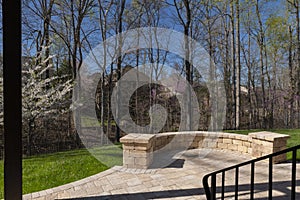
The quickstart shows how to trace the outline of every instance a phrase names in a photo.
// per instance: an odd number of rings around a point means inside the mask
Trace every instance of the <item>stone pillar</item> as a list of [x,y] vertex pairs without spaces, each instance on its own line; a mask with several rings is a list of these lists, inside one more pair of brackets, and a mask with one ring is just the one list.
[[120,139],[120,141],[123,145],[123,166],[127,168],[148,169],[151,164],[153,160],[153,146],[155,135],[153,134],[128,134]]
[[[286,148],[287,140],[290,136],[289,135],[273,133],[273,132],[262,131],[262,132],[249,133],[249,137],[250,135],[252,139],[252,157],[257,158],[263,156],[283,150]],[[281,155],[274,157],[273,160],[274,163],[278,163],[286,160],[286,154],[281,154]]]

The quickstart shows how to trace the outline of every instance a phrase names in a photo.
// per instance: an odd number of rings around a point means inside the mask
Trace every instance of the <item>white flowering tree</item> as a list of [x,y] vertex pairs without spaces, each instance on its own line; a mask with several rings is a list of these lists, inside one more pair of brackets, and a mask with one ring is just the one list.
[[[33,64],[37,62],[31,61],[25,62],[22,67],[22,114],[23,124],[27,131],[23,133],[26,135],[27,141],[27,154],[30,155],[31,153],[32,140],[33,132],[35,128],[36,119],[47,116],[51,114],[56,114],[63,113],[68,111],[70,106],[70,95],[73,87],[72,83],[72,79],[65,76],[61,77],[56,75],[52,75],[47,79],[45,74],[47,70],[53,70],[51,62],[54,56],[49,56],[48,58],[42,59],[39,64]],[[0,82],[0,93],[1,91],[0,100],[1,107],[0,114],[0,123],[3,123],[3,96],[2,94],[3,82],[1,77]]]

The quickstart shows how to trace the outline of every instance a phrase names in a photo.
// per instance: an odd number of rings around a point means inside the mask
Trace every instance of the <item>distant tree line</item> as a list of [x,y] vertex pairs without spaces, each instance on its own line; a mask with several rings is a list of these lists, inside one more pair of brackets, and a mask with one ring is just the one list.
[[[82,66],[84,58],[96,45],[110,37],[127,30],[142,27],[162,27],[177,30],[202,44],[210,56],[210,61],[215,63],[216,69],[221,74],[226,92],[226,120],[224,124],[224,129],[235,129],[258,128],[266,129],[279,128],[300,128],[300,31],[299,0],[227,0],[223,1],[215,0],[131,0],[111,0],[107,1],[97,0],[23,0],[23,54],[34,59],[34,65],[38,66],[43,62],[45,67],[45,78],[62,77],[69,77],[74,81]],[[153,80],[162,78],[161,69],[166,64],[186,79],[197,93],[201,113],[199,129],[208,129],[211,104],[207,88],[201,78],[201,74],[187,59],[181,59],[167,52],[153,49],[138,49],[120,56],[111,63],[103,63],[106,68],[99,82],[96,97],[97,116],[100,124],[104,126],[107,132],[114,131],[114,140],[118,142],[121,132],[111,112],[111,103],[109,98],[116,83],[125,73],[128,66],[135,68],[146,63],[153,63],[153,70],[149,74]],[[177,100],[167,94],[167,89],[155,84],[151,84],[137,90],[131,100],[131,115],[137,124],[144,125],[149,124],[148,107],[156,103],[162,104],[168,111],[169,116],[166,125],[162,131],[173,131],[177,129],[180,112]],[[191,56],[187,45],[185,58]],[[122,42],[118,41],[120,45],[117,51],[121,49]],[[44,59],[54,55],[51,59]],[[183,43],[188,43],[188,38]],[[117,117],[122,120],[122,115]],[[51,64],[52,68],[46,68]]]

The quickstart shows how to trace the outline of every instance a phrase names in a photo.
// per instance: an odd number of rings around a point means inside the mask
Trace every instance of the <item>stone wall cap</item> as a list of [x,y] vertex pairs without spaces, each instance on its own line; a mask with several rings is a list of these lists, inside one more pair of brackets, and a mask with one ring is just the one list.
[[248,135],[237,134],[236,136],[235,134],[235,138],[240,140],[249,141],[250,136]]
[[156,137],[160,137],[171,136],[178,134],[184,134],[180,132],[163,132],[165,133],[160,133],[156,134]]
[[141,143],[146,143],[150,142],[154,137],[155,139],[155,135],[153,134],[146,134],[130,133],[132,134],[127,134],[127,135],[122,137],[121,139],[120,137],[120,142],[124,144],[132,143],[132,144],[136,143],[134,144]]
[[212,132],[208,131],[207,132],[203,132],[202,135],[208,137],[223,137],[224,135],[224,133],[223,132],[211,131]]
[[285,134],[281,134],[267,131],[260,131],[262,132],[257,132],[249,133],[248,135],[252,137],[253,138],[254,138],[270,141],[274,141],[276,139],[282,138],[280,139],[287,138],[285,139],[290,138],[290,136]]

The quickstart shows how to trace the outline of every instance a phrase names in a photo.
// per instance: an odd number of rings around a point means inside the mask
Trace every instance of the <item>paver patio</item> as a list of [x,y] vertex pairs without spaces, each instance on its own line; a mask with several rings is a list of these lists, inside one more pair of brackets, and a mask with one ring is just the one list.
[[[235,152],[223,150],[212,150],[203,158],[199,157],[199,149],[187,150],[180,158],[174,157],[174,163],[167,167],[158,169],[129,169],[118,166],[112,168],[106,171],[78,181],[58,187],[22,196],[24,200],[29,199],[41,200],[56,199],[88,200],[105,199],[143,200],[144,199],[205,199],[204,190],[202,184],[202,179],[204,175],[215,170],[229,166],[251,159],[249,156]],[[291,174],[291,163],[274,164],[273,181],[273,193],[276,199],[289,199]],[[255,199],[266,199],[268,187],[268,166],[266,161],[257,163],[255,182]],[[250,166],[245,166],[240,169],[240,177],[239,194],[241,199],[249,199]],[[226,185],[226,199],[233,199],[234,189],[233,185],[234,179],[234,170],[233,172],[226,175]],[[300,185],[300,166],[297,166],[297,185]],[[296,191],[299,199],[300,198],[299,189],[297,186]]]

